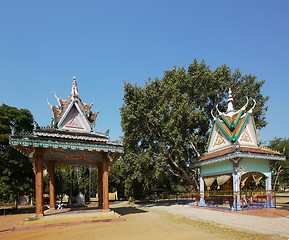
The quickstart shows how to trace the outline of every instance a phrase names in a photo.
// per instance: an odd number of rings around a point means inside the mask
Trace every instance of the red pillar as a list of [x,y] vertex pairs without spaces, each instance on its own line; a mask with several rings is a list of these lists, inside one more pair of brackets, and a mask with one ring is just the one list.
[[43,216],[43,154],[42,152],[38,152],[36,156],[35,165],[35,197],[36,205],[35,209],[36,213],[36,217],[41,216]]
[[103,169],[102,165],[98,165],[98,200],[99,206],[100,208],[103,204],[103,180],[102,182],[103,176]]
[[50,209],[55,209],[55,166],[53,165],[48,165],[49,181],[49,191],[50,205]]
[[108,168],[108,161],[107,157],[104,157],[103,160],[103,209],[104,211],[108,211],[109,209],[109,197],[108,180],[109,171]]

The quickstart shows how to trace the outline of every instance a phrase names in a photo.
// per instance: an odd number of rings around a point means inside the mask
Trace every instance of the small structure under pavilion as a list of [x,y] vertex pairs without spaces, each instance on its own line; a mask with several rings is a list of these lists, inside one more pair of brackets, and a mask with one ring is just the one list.
[[227,184],[232,191],[234,196],[234,204],[236,210],[240,209],[240,191],[249,179],[253,179],[257,185],[261,179],[265,176],[267,199],[270,199],[271,189],[271,174],[270,162],[278,160],[287,160],[284,155],[277,151],[258,146],[258,137],[253,115],[253,110],[256,103],[253,98],[254,106],[247,112],[248,98],[246,104],[238,111],[233,109],[233,99],[231,89],[229,89],[229,96],[227,101],[228,105],[227,110],[225,113],[218,110],[218,104],[216,108],[219,116],[214,116],[212,110],[213,121],[206,149],[206,153],[190,166],[193,168],[200,167],[200,205],[206,205],[204,196],[205,192],[205,186],[208,191],[216,180],[219,189],[223,184]]
[[99,206],[102,206],[104,211],[109,211],[109,205],[108,178],[110,166],[120,157],[123,152],[123,145],[119,142],[111,142],[107,134],[95,132],[95,121],[99,112],[91,112],[92,104],[83,103],[78,93],[78,86],[74,77],[71,93],[67,100],[61,99],[54,94],[59,105],[55,107],[48,102],[53,114],[53,118],[51,127],[39,127],[35,121],[33,133],[29,135],[17,135],[14,130],[9,139],[10,145],[28,157],[33,167],[35,175],[35,190],[36,216],[43,216],[43,172],[44,166],[47,170],[49,175],[49,186],[50,208],[55,210],[55,166],[91,166],[98,169],[98,192]]

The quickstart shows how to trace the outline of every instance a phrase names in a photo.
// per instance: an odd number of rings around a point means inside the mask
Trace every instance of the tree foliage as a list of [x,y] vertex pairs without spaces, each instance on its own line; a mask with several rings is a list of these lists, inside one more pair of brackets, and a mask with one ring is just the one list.
[[282,189],[280,190],[287,188],[289,185],[289,138],[274,138],[274,139],[270,141],[268,146],[272,149],[280,151],[281,153],[285,152],[284,153],[286,157],[286,161],[272,161],[271,167],[272,169],[273,175],[272,182],[273,188],[278,189]]
[[17,132],[31,132],[33,128],[32,124],[33,122],[33,117],[30,111],[25,109],[19,109],[2,104],[0,107],[0,201],[11,201],[17,198],[22,195],[32,195],[34,190],[34,174],[30,163],[27,157],[18,152],[9,145],[9,136],[11,133],[11,127],[15,128]]
[[[254,116],[257,128],[260,129],[266,125],[265,114],[267,108],[264,103],[269,99],[261,94],[261,88],[265,81],[257,81],[257,77],[251,74],[242,76],[240,70],[231,71],[226,65],[220,66],[213,72],[204,60],[200,63],[196,59],[189,66],[187,70],[183,67],[165,71],[162,79],[149,80],[143,87],[124,82],[124,103],[121,109],[121,121],[124,137],[125,154],[122,159],[122,171],[125,178],[125,187],[126,197],[146,196],[151,189],[160,187],[170,189],[174,182],[180,181],[196,188],[197,173],[189,169],[189,165],[198,155],[203,153],[208,136],[212,119],[211,110],[215,108],[218,102],[220,110],[226,111],[226,104],[228,89],[232,87],[235,109],[238,109],[246,103],[246,96],[256,99],[257,104],[254,110]],[[179,180],[171,177],[176,176]]]
[[[98,173],[97,169],[91,168],[88,166],[77,167],[73,166],[68,166],[64,169],[57,166],[55,168],[55,195],[61,195],[65,194],[69,196],[72,194],[72,198],[73,197],[77,196],[81,191],[85,196],[87,200],[90,192],[90,197],[95,196],[98,191],[98,183],[97,179]],[[48,174],[44,176],[44,193],[49,195],[49,176]]]

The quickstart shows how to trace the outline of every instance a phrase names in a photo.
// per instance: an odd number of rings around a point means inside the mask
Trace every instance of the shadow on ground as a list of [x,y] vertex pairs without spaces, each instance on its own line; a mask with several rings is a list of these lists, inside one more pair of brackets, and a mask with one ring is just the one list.
[[[31,206],[33,207],[21,207],[17,208],[17,209],[13,207],[14,208],[9,208],[5,209],[5,215],[9,215],[14,214],[12,215],[18,214],[35,213],[35,207]],[[4,209],[0,209],[0,215],[4,215]]]
[[126,215],[133,214],[144,213],[149,212],[135,207],[111,207],[112,210],[119,214],[123,216]]
[[161,206],[166,206],[177,205],[175,204],[181,205],[185,204],[187,205],[186,201],[183,201],[179,200],[181,201],[171,200],[163,200],[159,201],[146,201],[134,202],[140,206],[148,207]]

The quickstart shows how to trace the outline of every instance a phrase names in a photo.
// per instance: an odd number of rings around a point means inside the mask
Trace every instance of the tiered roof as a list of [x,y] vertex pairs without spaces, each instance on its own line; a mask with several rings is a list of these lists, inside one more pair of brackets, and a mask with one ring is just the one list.
[[99,112],[92,112],[91,108],[93,104],[89,104],[83,103],[78,93],[77,84],[75,78],[74,79],[71,93],[67,100],[61,99],[56,96],[59,106],[53,106],[48,102],[54,117],[51,126],[43,127],[39,127],[35,121],[32,134],[19,135],[12,131],[12,134],[9,139],[10,144],[25,155],[32,159],[30,155],[34,153],[37,149],[42,149],[44,164],[48,164],[69,165],[73,164],[82,165],[93,165],[101,163],[102,159],[101,154],[106,153],[113,154],[114,159],[117,159],[123,152],[123,147],[120,141],[110,141],[108,134],[109,131],[103,133],[95,132],[94,127],[96,118]]
[[239,157],[264,158],[266,154],[266,159],[277,160],[285,160],[284,156],[280,152],[258,146],[258,137],[254,120],[252,113],[257,102],[253,98],[254,106],[248,111],[246,111],[249,101],[247,97],[247,103],[239,110],[234,110],[232,92],[229,88],[229,96],[227,101],[228,107],[226,113],[219,111],[217,104],[216,108],[219,116],[214,116],[212,110],[213,122],[206,148],[206,152],[197,162],[192,164],[195,167],[210,163]]
[[55,93],[55,97],[59,105],[60,106],[53,106],[47,101],[53,113],[54,118],[53,119],[53,126],[58,129],[68,130],[71,131],[92,132],[94,131],[95,121],[97,116],[100,112],[92,112],[91,107],[93,106],[94,102],[90,104],[82,103],[82,99],[80,97],[78,93],[77,83],[74,76],[74,80],[72,86],[72,90],[70,95],[67,100],[61,99],[57,97]]

